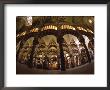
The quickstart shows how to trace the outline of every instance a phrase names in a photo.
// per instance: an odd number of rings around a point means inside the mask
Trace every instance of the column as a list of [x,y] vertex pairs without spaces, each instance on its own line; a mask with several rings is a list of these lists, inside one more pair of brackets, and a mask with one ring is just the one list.
[[83,37],[81,35],[80,41],[83,45],[86,51],[86,52],[88,59],[89,64],[91,62],[91,58],[90,57],[89,52],[85,43],[85,41]]
[[65,71],[66,70],[65,65],[65,60],[64,56],[63,47],[62,42],[63,44],[64,38],[60,36],[57,38],[57,42],[59,43],[60,54],[61,62],[61,71]]
[[23,40],[21,40],[19,50],[18,48],[18,52],[16,52],[16,61],[18,61],[20,50],[21,50],[23,46],[25,41]]
[[38,43],[38,38],[36,37],[34,37],[33,44],[30,56],[30,59],[28,61],[28,63],[27,63],[30,68],[34,67],[33,66],[33,57],[35,50],[36,46]]

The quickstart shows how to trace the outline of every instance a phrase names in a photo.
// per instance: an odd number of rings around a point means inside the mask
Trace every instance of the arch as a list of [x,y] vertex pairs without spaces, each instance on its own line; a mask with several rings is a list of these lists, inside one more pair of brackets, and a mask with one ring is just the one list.
[[23,44],[23,46],[20,50],[18,57],[19,62],[24,63],[25,63],[29,60],[30,56],[30,55],[32,48],[34,37],[31,37],[27,39]]
[[21,41],[19,41],[16,45],[16,51],[17,53],[20,48],[20,45]]
[[[52,69],[58,69],[59,67],[57,66],[59,65],[55,66],[57,64],[58,64],[58,45],[56,36],[52,35],[48,35],[38,38],[39,45],[38,43],[35,47],[35,51],[33,55],[33,65],[38,68],[50,69],[54,68]],[[57,60],[57,62],[55,63],[54,63],[55,61],[55,57]],[[54,61],[51,60],[54,59]],[[54,64],[55,64],[54,66],[53,64]],[[56,68],[54,67],[58,67]],[[51,56],[53,57],[50,57]]]
[[65,55],[66,53],[66,58],[65,57],[66,64],[66,68],[72,68],[81,64],[80,61],[79,57],[80,55],[78,46],[80,42],[79,41],[77,37],[71,34],[67,34],[62,37],[67,41],[68,41],[68,47],[67,45],[68,49],[68,52],[67,53],[64,52]]
[[89,40],[90,41],[88,37],[89,36],[83,35],[82,35],[85,41],[85,43],[88,49]]
[[51,39],[47,41],[49,42],[48,43],[47,48],[48,46],[47,51],[48,55],[47,55],[49,59],[49,69],[59,69],[60,67],[59,68],[60,64],[59,53],[59,44],[57,42],[57,37],[54,35],[49,35],[47,36]]
[[[69,62],[72,64],[68,67],[70,68],[75,66],[80,65],[79,62],[82,61],[78,58],[78,55],[82,56],[80,55],[82,54],[77,54],[76,56],[76,53],[79,53],[80,50],[78,50],[80,45],[81,44],[84,50],[81,51],[86,51],[87,54],[87,50],[88,49],[84,48],[88,46],[85,46],[85,41],[83,40],[85,40],[82,34],[83,33],[77,32],[79,31],[69,30],[45,30],[47,31],[37,32],[33,33],[33,34],[34,35],[30,34],[26,36],[23,37],[27,40],[26,41],[23,45],[23,49],[24,47],[25,46],[29,46],[34,45],[31,47],[35,47],[29,52],[29,55],[31,51],[32,55],[33,56],[29,56],[29,58],[24,61],[28,61],[28,59],[31,58],[31,59],[33,66],[37,66],[34,64],[39,63],[39,67],[37,64],[38,67],[36,68],[40,68],[49,69],[51,68],[47,68],[49,67],[49,62],[51,65],[52,61],[54,62],[54,65],[53,63],[53,67],[57,67],[55,66],[54,66],[56,63],[52,60],[56,58],[58,59],[56,60],[60,62],[57,62],[59,65],[57,69],[61,68],[61,64],[63,61],[61,63],[61,59],[64,59],[65,60],[65,55],[68,60],[69,58]],[[49,54],[53,54],[52,57],[52,58],[50,61]],[[38,39],[39,44],[35,44]],[[31,36],[35,36],[32,38],[34,38],[33,40],[29,38],[33,37]],[[75,65],[74,63],[77,61],[77,64]],[[74,59],[76,59],[76,57],[78,60],[75,61]],[[60,51],[63,51],[64,54],[60,54],[63,53]],[[53,39],[51,38],[49,37],[53,37]],[[60,45],[62,44],[62,46],[58,46]],[[73,49],[70,47],[74,47]],[[22,49],[21,49],[20,54],[22,50]],[[63,47],[63,49],[60,48]],[[57,55],[55,54],[56,52],[57,54]],[[64,65],[66,64],[62,65],[65,67]],[[36,40],[35,38],[36,36]],[[54,56],[55,58],[53,58]],[[62,58],[63,56],[64,58]],[[46,67],[44,67],[45,65]],[[69,40],[66,40],[67,39]],[[49,43],[50,42],[52,43]],[[35,53],[32,53],[33,52]]]

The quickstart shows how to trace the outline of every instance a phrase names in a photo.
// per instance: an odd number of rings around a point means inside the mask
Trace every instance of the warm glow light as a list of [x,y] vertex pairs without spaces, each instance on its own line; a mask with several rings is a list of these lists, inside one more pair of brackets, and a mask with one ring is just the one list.
[[70,59],[70,57],[67,57],[67,59]]
[[38,28],[33,28],[35,29],[30,30],[30,32],[38,32]]
[[26,30],[25,32],[23,32],[22,31],[21,36],[26,34]]
[[74,30],[75,30],[74,26],[73,29]]
[[28,26],[32,25],[32,16],[27,16],[26,19],[26,26]]
[[57,27],[55,25],[55,30],[57,30]]
[[91,19],[87,20],[90,22],[88,23],[92,23],[92,20]]
[[70,55],[66,54],[66,57]]
[[48,25],[50,26],[46,26],[42,28],[42,32],[44,30],[52,29],[57,30],[57,27],[52,25]]
[[93,33],[91,30],[87,29],[87,32]]
[[88,32],[84,29],[81,29],[86,32]]
[[72,26],[68,25],[63,25],[62,24],[61,29],[71,29],[75,30],[76,29]]
[[77,27],[78,29],[83,31],[87,32],[86,29],[85,29],[82,27]]
[[39,55],[39,57],[42,57],[42,55]]
[[19,34],[16,36],[19,37]]
[[80,30],[81,30],[81,27],[76,27]]

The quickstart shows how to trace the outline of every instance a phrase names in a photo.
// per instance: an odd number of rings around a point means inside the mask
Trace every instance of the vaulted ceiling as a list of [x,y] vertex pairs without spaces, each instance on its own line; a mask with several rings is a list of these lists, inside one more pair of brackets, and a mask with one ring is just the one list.
[[[67,23],[78,25],[80,25],[93,31],[94,33],[94,16],[32,16],[32,25],[28,26],[28,28],[37,27],[41,27],[47,23],[58,23],[62,22]],[[16,28],[17,32],[21,32],[23,29],[27,27],[26,24],[26,19],[27,21],[26,17],[28,16],[17,16],[16,19]]]

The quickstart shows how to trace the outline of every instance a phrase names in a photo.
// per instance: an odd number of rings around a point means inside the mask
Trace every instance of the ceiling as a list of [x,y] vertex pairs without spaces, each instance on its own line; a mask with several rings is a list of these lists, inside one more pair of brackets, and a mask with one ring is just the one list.
[[41,27],[45,24],[48,23],[58,23],[62,22],[67,23],[78,25],[80,25],[93,31],[94,33],[94,16],[32,16],[32,25],[27,26],[26,24],[27,20],[27,16],[17,16],[16,19],[16,31],[19,32],[23,31],[23,29],[27,27],[32,27],[30,28],[35,27]]

